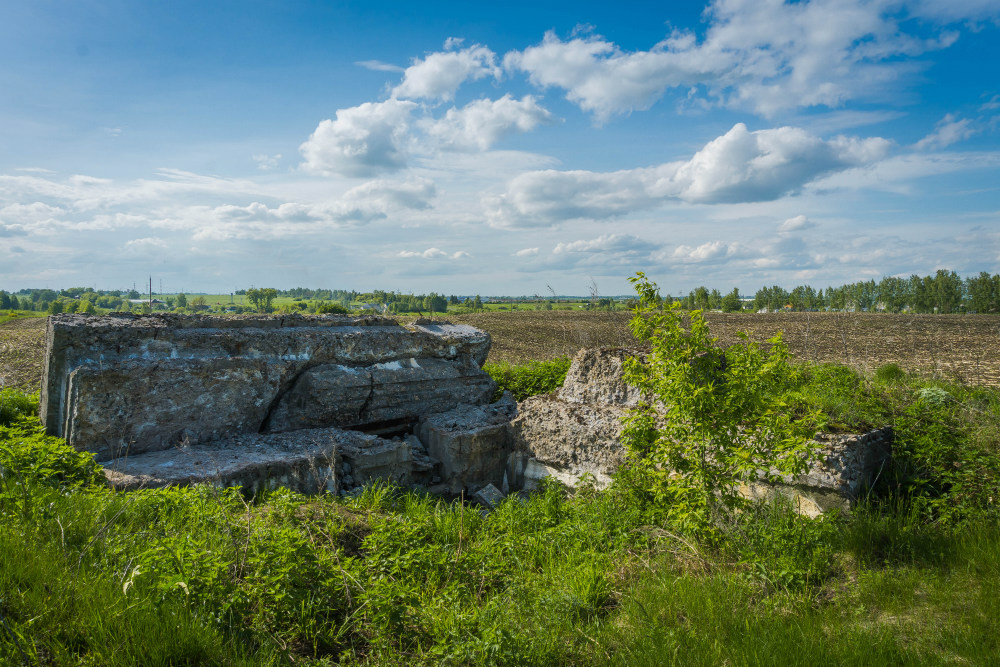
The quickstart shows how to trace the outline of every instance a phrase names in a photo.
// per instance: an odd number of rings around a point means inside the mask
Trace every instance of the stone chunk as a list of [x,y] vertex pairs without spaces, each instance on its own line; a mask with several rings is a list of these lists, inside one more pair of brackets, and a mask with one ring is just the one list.
[[424,414],[447,411],[463,403],[478,405],[487,403],[495,390],[495,382],[470,359],[454,361],[431,358],[410,358],[362,367],[327,364],[307,369],[282,396],[265,427],[268,431],[283,431],[332,425],[351,426],[390,421],[415,421]]
[[518,413],[511,426],[513,450],[508,466],[508,473],[512,487],[530,490],[536,487],[542,477],[552,476],[569,485],[575,485],[582,475],[592,474],[598,486],[605,486],[611,482],[610,474],[625,460],[626,453],[621,441],[622,419],[628,410],[620,405],[593,403],[573,403],[561,400],[554,396],[534,396],[518,404]]
[[640,353],[635,350],[616,348],[588,348],[581,350],[575,355],[562,388],[558,390],[557,395],[562,400],[574,403],[601,404],[634,407],[641,401],[640,391],[624,381],[624,362]]
[[463,405],[449,411],[422,417],[416,429],[416,434],[425,445],[430,456],[440,461],[441,483],[448,493],[456,495],[465,490],[488,484],[502,484],[507,459],[512,447],[510,421],[517,413],[517,405],[510,393],[506,391],[501,400],[491,405]]
[[141,453],[211,441],[229,434],[370,423],[403,418],[413,420],[426,413],[447,410],[466,400],[485,402],[492,393],[493,382],[479,367],[489,350],[490,335],[469,326],[435,322],[403,327],[389,318],[324,316],[259,316],[231,317],[120,314],[112,316],[57,315],[49,318],[46,336],[47,349],[41,399],[41,416],[49,433],[65,438],[70,445],[105,457]]
[[240,486],[248,496],[280,486],[305,493],[325,491],[336,493],[340,488],[337,467],[340,449],[346,445],[359,446],[358,439],[366,436],[336,429],[302,430],[293,434],[254,434],[238,435],[224,440],[192,446],[178,447],[103,462],[105,476],[112,487],[125,490],[205,483],[223,487]]
[[473,502],[489,510],[496,509],[505,498],[504,494],[492,484],[488,484],[470,497]]

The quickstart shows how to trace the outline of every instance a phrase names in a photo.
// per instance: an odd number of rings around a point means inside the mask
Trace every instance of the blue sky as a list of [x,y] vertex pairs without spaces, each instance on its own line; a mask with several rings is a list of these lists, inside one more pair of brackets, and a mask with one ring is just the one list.
[[37,1],[0,5],[0,288],[92,286],[117,289],[152,278],[166,290],[230,291],[255,285],[506,294],[586,293],[593,282],[603,294],[628,293],[627,276],[641,269],[674,294],[700,285],[751,292],[764,284],[828,286],[888,275],[927,274],[944,267],[965,274],[1000,271],[1000,0],[902,2],[727,0],[711,3],[602,3],[184,2]]

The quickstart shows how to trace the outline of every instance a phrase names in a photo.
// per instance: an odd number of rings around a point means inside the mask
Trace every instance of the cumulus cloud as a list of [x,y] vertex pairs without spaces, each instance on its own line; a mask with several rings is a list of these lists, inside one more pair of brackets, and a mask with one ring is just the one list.
[[458,260],[472,257],[468,252],[461,250],[450,254],[436,247],[431,247],[424,251],[415,251],[403,250],[396,255],[401,258],[441,259]]
[[552,114],[538,104],[533,96],[527,95],[519,101],[506,94],[497,100],[481,99],[470,103],[460,109],[450,108],[443,117],[427,124],[427,134],[435,138],[442,148],[453,150],[487,150],[505,136],[517,132],[529,132],[539,125],[553,121]]
[[299,147],[304,160],[302,166],[305,170],[322,173],[333,173],[349,176],[370,176],[379,172],[396,170],[405,166],[408,150],[410,117],[416,103],[391,99],[377,103],[365,103],[358,106],[336,111],[336,119],[322,120],[307,141]]
[[129,240],[124,245],[126,249],[167,248],[167,243],[162,238],[156,237],[146,237]]
[[258,165],[258,169],[265,171],[273,170],[277,168],[282,157],[281,154],[270,155],[264,154],[254,154],[252,158]]
[[[567,98],[602,121],[613,115],[648,108],[669,89],[681,89],[706,104],[720,104],[773,116],[780,110],[822,105],[834,108],[851,99],[884,97],[886,87],[918,70],[908,59],[934,49],[947,48],[957,37],[956,32],[939,29],[929,39],[910,34],[899,24],[897,4],[849,0],[833,3],[818,0],[790,3],[779,0],[717,0],[705,11],[710,25],[701,41],[693,32],[675,31],[647,51],[627,51],[599,36],[577,36],[564,41],[550,31],[540,44],[506,54],[503,65],[511,71],[525,71],[536,86],[563,88]],[[912,6],[909,13],[945,23],[983,14],[997,15],[997,7],[967,5],[945,13],[934,9],[937,2]]]
[[653,257],[662,247],[662,243],[647,240],[628,234],[605,234],[595,238],[560,242],[548,253],[542,255],[537,248],[526,248],[514,254],[522,259],[518,264],[520,270],[530,272],[576,269],[585,269],[597,275],[603,275],[628,273],[653,262]]
[[446,51],[432,53],[422,59],[415,59],[412,65],[405,70],[403,81],[392,90],[392,97],[397,98],[426,99],[446,101],[452,100],[457,89],[467,80],[478,80],[487,76],[500,77],[501,71],[496,62],[496,54],[486,47],[476,44],[464,49],[456,50],[460,42],[450,37],[445,44]]
[[816,227],[816,224],[804,215],[797,215],[782,222],[778,227],[778,231],[784,233],[806,230]]
[[806,184],[825,174],[875,162],[886,156],[890,143],[880,138],[863,139],[842,137],[824,141],[798,128],[787,127],[751,132],[741,122],[724,135],[710,142],[687,161],[666,163],[658,166],[613,172],[565,171],[548,170],[523,173],[511,180],[503,194],[485,199],[489,222],[499,227],[548,226],[564,220],[580,218],[603,219],[623,215],[672,200],[703,204],[734,203],[769,201],[797,192]]
[[959,142],[977,134],[979,130],[974,127],[970,119],[959,118],[954,114],[948,114],[937,123],[933,132],[917,142],[914,146],[917,150],[936,149],[943,148]]

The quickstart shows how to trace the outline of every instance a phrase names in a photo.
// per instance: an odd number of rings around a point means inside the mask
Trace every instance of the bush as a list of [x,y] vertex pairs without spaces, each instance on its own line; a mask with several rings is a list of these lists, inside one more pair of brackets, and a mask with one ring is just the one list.
[[510,390],[516,400],[521,401],[531,396],[548,393],[560,388],[563,384],[571,363],[570,357],[563,356],[547,361],[531,361],[522,365],[513,365],[505,362],[484,364],[483,368],[498,384],[497,398],[505,390]]
[[329,302],[316,304],[315,314],[348,314],[349,312],[346,307],[339,303]]
[[641,404],[626,419],[622,438],[629,456],[627,482],[648,490],[654,501],[663,506],[670,521],[682,531],[710,541],[717,536],[719,520],[733,519],[748,503],[739,492],[740,486],[757,483],[762,477],[774,482],[778,473],[795,474],[805,471],[813,445],[809,442],[822,420],[814,409],[791,414],[783,398],[794,378],[780,334],[770,340],[767,353],[741,333],[744,342],[723,350],[716,346],[700,309],[684,314],[679,303],[663,304],[657,286],[639,273],[632,280],[640,299],[630,326],[637,340],[650,342],[650,353],[643,359],[633,357],[626,362],[625,379],[653,401]]
[[0,389],[0,426],[7,426],[38,413],[39,405],[39,395],[29,395],[11,388]]

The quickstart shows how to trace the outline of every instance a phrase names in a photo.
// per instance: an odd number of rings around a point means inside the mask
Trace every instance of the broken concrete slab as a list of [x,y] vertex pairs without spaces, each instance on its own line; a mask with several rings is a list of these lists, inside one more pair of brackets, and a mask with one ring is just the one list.
[[627,359],[642,354],[636,350],[621,348],[587,348],[579,351],[574,357],[563,385],[557,392],[559,398],[566,402],[636,407],[641,400],[641,392],[624,381],[624,365]]
[[503,483],[507,459],[511,451],[510,421],[517,415],[517,404],[508,391],[499,401],[490,405],[463,405],[449,411],[422,417],[416,428],[416,434],[425,445],[430,456],[440,461],[441,483],[449,494],[471,493],[488,484],[499,485]]
[[406,420],[415,421],[422,415],[450,410],[462,404],[483,405],[489,402],[496,385],[470,358],[456,361],[431,358],[410,358],[361,367],[338,364],[324,364],[304,370],[288,390],[284,392],[264,426],[267,431],[284,431],[335,424],[347,427],[381,422]]
[[502,503],[505,498],[504,494],[492,484],[488,484],[480,489],[471,496],[471,501],[488,510],[494,510]]
[[627,413],[627,408],[612,404],[568,402],[560,399],[556,394],[530,397],[518,405],[518,414],[511,424],[512,451],[507,470],[511,486],[528,490],[535,489],[542,478],[552,476],[574,487],[582,475],[591,474],[602,487],[610,484],[612,473],[625,461],[626,451],[621,442],[622,419]]
[[[638,396],[621,389],[623,360],[634,353],[626,350],[607,349],[581,351],[574,360],[567,377],[574,378],[570,386],[550,395],[533,397],[519,403],[517,416],[511,424],[512,448],[507,471],[512,488],[534,489],[544,477],[552,477],[570,486],[576,486],[582,476],[590,475],[598,488],[609,485],[613,474],[625,460],[627,454],[622,441],[622,421],[630,407],[638,403]],[[864,434],[839,435],[819,434],[817,439],[821,457],[806,473],[794,477],[785,476],[776,488],[764,483],[749,485],[740,491],[749,497],[764,498],[780,493],[791,498],[804,514],[815,514],[834,508],[848,508],[877,476],[891,454],[892,429],[878,429]]]
[[428,484],[438,463],[427,455],[421,443],[414,437],[388,440],[373,435],[331,427],[319,429],[305,429],[287,433],[246,434],[199,445],[178,447],[103,462],[105,476],[112,487],[123,490],[209,483],[221,487],[240,486],[248,497],[279,486],[303,493],[344,492],[381,480],[407,487]]
[[[106,316],[59,315],[49,318],[40,414],[50,434],[61,436],[78,449],[92,451],[102,458],[207,442],[228,434],[260,432],[277,415],[285,428],[343,425],[335,411],[327,413],[328,420],[291,415],[285,396],[309,370],[325,366],[362,369],[373,382],[388,384],[381,395],[362,391],[367,401],[349,421],[416,419],[422,410],[438,411],[455,407],[454,399],[435,406],[435,401],[474,388],[485,395],[492,382],[479,368],[489,351],[489,335],[470,326],[435,322],[403,327],[391,319],[374,317],[312,316],[253,316],[231,317],[119,314]],[[414,369],[414,363],[426,372],[422,378]]]

